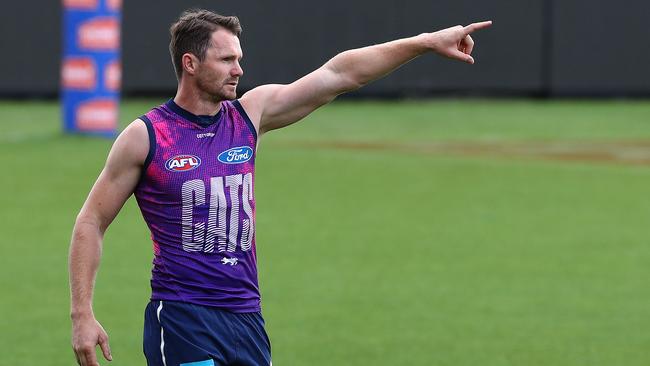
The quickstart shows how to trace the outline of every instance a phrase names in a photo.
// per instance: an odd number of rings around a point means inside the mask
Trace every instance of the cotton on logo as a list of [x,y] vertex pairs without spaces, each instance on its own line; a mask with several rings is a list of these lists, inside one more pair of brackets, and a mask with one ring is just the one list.
[[107,5],[109,10],[114,11],[118,11],[122,6],[122,0],[107,0]]
[[62,68],[62,83],[64,88],[87,90],[92,90],[96,88],[97,74],[95,64],[92,59],[85,57],[80,57],[78,58],[68,58],[64,60]]
[[109,63],[106,67],[104,71],[104,83],[107,90],[114,91],[118,91],[120,87],[121,83],[121,65],[118,61],[114,61]]
[[115,17],[105,17],[103,18],[95,18],[86,22],[79,27],[78,32],[78,43],[81,49],[104,50],[115,50],[119,48],[120,35],[119,30],[119,23]]
[[167,170],[174,171],[187,171],[192,170],[196,168],[201,164],[201,160],[197,156],[191,155],[177,155],[167,160],[165,165]]
[[117,127],[118,113],[118,107],[116,102],[112,100],[102,99],[98,99],[89,102],[81,103],[76,110],[76,121],[77,127],[81,130],[111,130]]
[[64,8],[70,9],[87,10],[93,10],[97,9],[98,5],[98,0],[64,0],[63,3]]

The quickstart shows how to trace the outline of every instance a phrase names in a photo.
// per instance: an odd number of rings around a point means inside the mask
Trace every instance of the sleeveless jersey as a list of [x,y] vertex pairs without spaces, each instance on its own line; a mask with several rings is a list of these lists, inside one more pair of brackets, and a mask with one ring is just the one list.
[[255,242],[255,204],[253,192],[254,170],[257,136],[253,125],[238,101],[223,101],[216,116],[197,116],[185,110],[171,100],[141,116],[149,131],[150,149],[144,165],[141,179],[134,193],[143,216],[151,232],[154,254],[151,283],[153,300],[172,300],[222,308],[234,312],[254,312],[260,310],[260,295],[258,285]]

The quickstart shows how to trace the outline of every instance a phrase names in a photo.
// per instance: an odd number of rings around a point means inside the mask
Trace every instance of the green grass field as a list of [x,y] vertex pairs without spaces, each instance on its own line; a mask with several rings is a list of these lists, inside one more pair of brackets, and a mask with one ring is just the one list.
[[[414,150],[335,148],[320,143],[333,141],[420,144],[439,142],[650,141],[650,101],[435,100],[396,102],[344,101],[325,107],[297,125],[263,136],[258,150],[256,183],[258,252],[264,313],[272,343],[274,365],[447,365],[451,366],[650,365],[650,165],[592,161],[565,161],[520,157],[424,153]],[[58,104],[51,102],[0,102],[0,154],[4,171],[1,176],[0,309],[0,365],[72,365],[67,278],[67,253],[73,221],[102,165],[112,142],[104,139],[64,136],[60,133]],[[107,232],[95,297],[95,313],[110,335],[115,365],[145,365],[141,344],[143,311],[148,299],[152,252],[148,233],[132,198]],[[161,100],[126,101],[121,110],[124,125]]]

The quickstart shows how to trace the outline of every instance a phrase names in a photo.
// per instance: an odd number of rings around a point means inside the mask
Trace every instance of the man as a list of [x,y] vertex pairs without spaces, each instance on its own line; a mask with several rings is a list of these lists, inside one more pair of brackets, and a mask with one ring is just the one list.
[[417,56],[430,52],[473,64],[471,32],[491,26],[491,22],[475,23],[340,53],[315,71],[288,85],[264,85],[251,90],[236,101],[236,88],[243,71],[239,63],[243,56],[238,37],[241,30],[237,17],[225,17],[206,10],[189,10],[171,28],[170,51],[178,79],[178,89],[174,98],[137,119],[122,132],[113,145],[104,168],[92,189],[75,222],[69,258],[73,350],[80,365],[98,365],[94,348],[99,344],[106,360],[112,360],[107,334],[95,318],[92,308],[93,286],[101,255],[103,234],[130,195],[134,194],[151,233],[154,246],[151,301],[145,311],[144,350],[148,365],[178,366],[237,365],[270,365],[270,346],[261,315],[255,252],[255,204],[253,192],[253,174],[258,136],[298,121],[340,94],[354,90],[389,73]]

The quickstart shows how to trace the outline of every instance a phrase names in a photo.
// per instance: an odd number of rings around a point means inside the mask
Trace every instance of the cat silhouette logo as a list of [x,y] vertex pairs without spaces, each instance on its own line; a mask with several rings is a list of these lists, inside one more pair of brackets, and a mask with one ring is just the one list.
[[238,260],[239,259],[235,257],[229,258],[223,257],[221,261],[223,265],[227,264],[231,266],[233,266],[237,265]]

